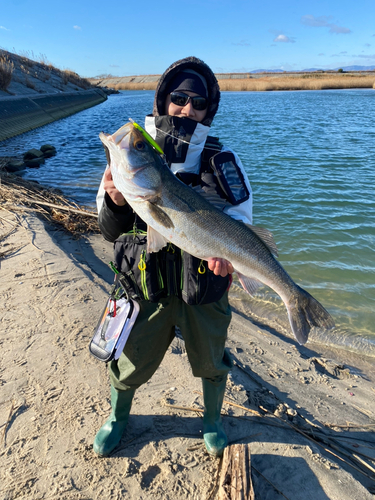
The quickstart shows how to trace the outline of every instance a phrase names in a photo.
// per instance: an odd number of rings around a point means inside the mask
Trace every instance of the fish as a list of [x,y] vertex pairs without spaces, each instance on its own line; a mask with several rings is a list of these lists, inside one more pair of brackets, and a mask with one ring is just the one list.
[[300,345],[305,345],[312,327],[330,329],[335,326],[332,318],[326,310],[312,295],[295,283],[277,259],[277,249],[271,233],[266,229],[248,225],[231,217],[219,210],[202,196],[179,180],[170,170],[163,155],[156,151],[141,131],[130,122],[111,135],[100,132],[99,137],[103,144],[110,162],[113,181],[115,186],[122,194],[131,207],[147,225],[147,252],[157,252],[170,242],[189,254],[206,261],[211,258],[224,258],[232,264],[242,286],[250,295],[254,295],[260,286],[266,285],[275,291],[285,304],[292,332]]

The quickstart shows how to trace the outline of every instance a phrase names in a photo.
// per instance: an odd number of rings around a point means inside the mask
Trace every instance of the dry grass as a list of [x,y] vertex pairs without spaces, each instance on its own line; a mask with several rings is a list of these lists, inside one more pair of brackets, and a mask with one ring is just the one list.
[[375,75],[354,75],[341,73],[337,75],[329,74],[309,74],[298,76],[281,76],[277,77],[273,76],[266,76],[258,78],[219,80],[220,89],[223,91],[260,91],[295,90],[313,90],[336,89],[365,88],[374,88],[375,82]]
[[147,82],[141,83],[125,82],[116,84],[112,87],[116,90],[155,90],[158,82],[156,81],[154,82]]
[[[89,80],[81,77],[76,73],[68,69],[62,70],[56,67],[50,62],[49,62],[44,54],[37,56],[31,51],[21,51],[9,53],[4,50],[0,49],[0,89],[5,90],[2,86],[2,80],[6,81],[5,74],[8,79],[16,66],[26,77],[26,85],[31,88],[35,88],[28,78],[30,76],[45,82],[51,78],[52,71],[57,76],[61,78],[63,86],[70,83],[82,89],[88,89],[93,87]],[[61,90],[65,90],[63,87]]]
[[[68,69],[61,71],[61,75],[63,80],[63,82],[66,86],[69,83],[71,83],[85,89],[88,89],[92,87],[91,83],[86,79],[81,77],[76,73]],[[57,71],[56,69],[55,67],[55,71]]]
[[38,184],[28,181],[16,175],[1,171],[1,158],[0,161],[0,210],[5,210],[18,213],[23,213],[30,210],[43,218],[49,222],[57,225],[77,238],[85,234],[100,232],[96,217],[93,217],[93,213],[88,211],[62,196],[60,193],[55,190],[43,187]]
[[7,56],[0,56],[0,90],[6,91],[12,79],[13,69],[14,71],[14,66],[13,62],[9,60]]
[[[250,76],[243,78],[236,78],[220,79],[219,83],[221,91],[266,91],[289,90],[313,90],[336,89],[365,88],[375,88],[375,71],[373,75],[363,75],[347,73],[309,73],[298,75],[281,75]],[[157,81],[153,82],[142,83],[128,82],[119,82],[112,87],[117,90],[155,90],[157,85]]]

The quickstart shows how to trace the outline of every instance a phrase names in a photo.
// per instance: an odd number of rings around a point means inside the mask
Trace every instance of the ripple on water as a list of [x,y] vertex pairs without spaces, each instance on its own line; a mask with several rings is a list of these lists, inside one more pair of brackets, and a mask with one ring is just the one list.
[[[254,194],[254,223],[268,228],[273,232],[279,248],[280,260],[292,277],[324,304],[334,317],[337,329],[330,332],[315,332],[314,337],[327,344],[338,344],[347,349],[359,350],[375,356],[375,257],[374,253],[375,233],[375,143],[374,139],[375,91],[367,90],[290,92],[223,92],[219,111],[211,131],[239,154],[251,182]],[[96,193],[105,165],[105,155],[97,134],[101,131],[112,133],[130,118],[143,123],[145,115],[152,111],[153,91],[134,91],[112,96],[103,104],[1,143],[2,155],[11,155],[47,143],[54,144],[59,153],[38,170],[28,171],[26,177],[61,189],[81,203],[93,207]],[[234,303],[241,302],[249,314],[258,314],[287,332],[289,328],[284,306],[271,290],[262,290],[254,300],[242,294],[240,299],[233,297]]]

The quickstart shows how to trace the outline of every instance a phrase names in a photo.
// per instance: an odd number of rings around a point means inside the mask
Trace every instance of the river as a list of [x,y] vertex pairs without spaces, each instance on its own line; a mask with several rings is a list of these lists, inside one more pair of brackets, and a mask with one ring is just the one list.
[[[314,331],[311,338],[327,345],[338,345],[345,349],[375,356],[375,92],[371,89],[285,92],[224,92],[211,132],[239,154],[251,183],[254,195],[254,224],[266,227],[273,232],[279,251],[279,260],[298,284],[308,290],[325,306],[335,319],[336,328],[330,332]],[[22,153],[28,149],[50,142],[59,152],[38,170],[28,170],[23,176],[57,188],[83,205],[94,208],[95,196],[105,164],[105,155],[97,134],[101,131],[112,133],[130,118],[142,124],[145,115],[152,110],[153,91],[124,91],[101,104],[59,121],[3,142],[0,146],[2,156]],[[234,307],[264,323],[288,331],[285,308],[276,295],[267,289],[261,289],[253,300],[235,286],[232,293]]]

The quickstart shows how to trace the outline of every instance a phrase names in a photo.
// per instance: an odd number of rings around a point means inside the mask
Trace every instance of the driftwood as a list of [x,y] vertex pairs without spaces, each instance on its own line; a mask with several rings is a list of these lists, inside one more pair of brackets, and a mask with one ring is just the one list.
[[251,461],[250,446],[242,444],[235,444],[225,448],[223,456],[219,483],[218,500],[255,500],[251,477]]

